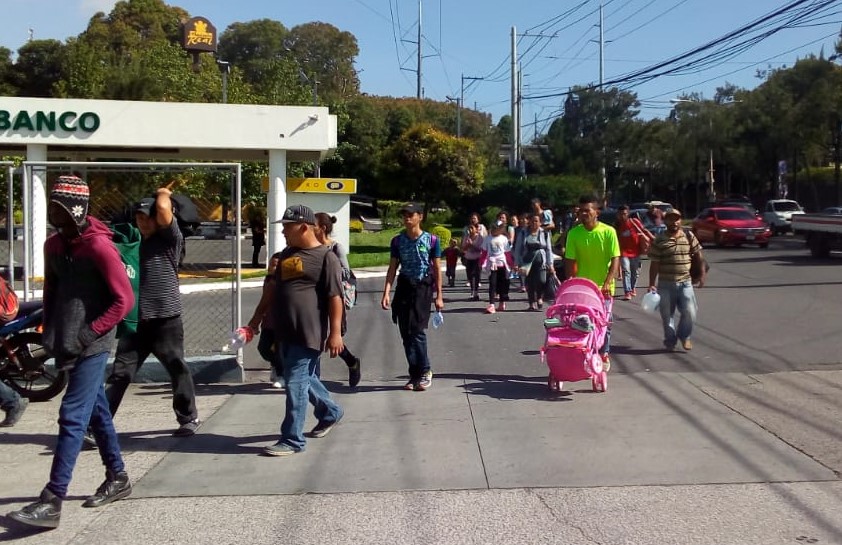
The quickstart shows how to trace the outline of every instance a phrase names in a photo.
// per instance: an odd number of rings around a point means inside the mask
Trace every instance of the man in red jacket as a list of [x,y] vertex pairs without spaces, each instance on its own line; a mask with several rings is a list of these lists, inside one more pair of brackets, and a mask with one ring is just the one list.
[[48,208],[48,220],[58,231],[45,242],[44,319],[43,342],[55,359],[56,366],[69,372],[69,382],[59,410],[59,430],[49,480],[38,501],[7,515],[18,522],[38,527],[55,528],[59,525],[61,510],[89,421],[106,468],[106,479],[96,492],[83,503],[83,507],[98,507],[128,496],[131,492],[131,485],[125,470],[117,437],[112,421],[102,379],[115,337],[115,328],[134,306],[134,296],[121,258],[111,239],[111,232],[102,222],[88,215],[89,189],[85,182],[74,176],[62,176],[54,183]]

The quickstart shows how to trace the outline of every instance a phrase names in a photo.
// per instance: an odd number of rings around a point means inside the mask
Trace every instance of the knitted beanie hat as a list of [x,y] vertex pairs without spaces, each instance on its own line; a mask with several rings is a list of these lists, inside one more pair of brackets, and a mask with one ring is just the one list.
[[60,176],[54,183],[50,196],[50,202],[54,202],[63,207],[71,216],[76,224],[80,226],[85,223],[89,205],[89,187],[80,177],[72,176]]

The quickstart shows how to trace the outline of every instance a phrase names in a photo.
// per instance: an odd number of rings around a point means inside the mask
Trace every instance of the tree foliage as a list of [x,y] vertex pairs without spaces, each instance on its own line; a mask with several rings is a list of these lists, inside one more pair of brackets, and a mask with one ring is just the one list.
[[458,203],[459,196],[476,195],[481,191],[484,180],[485,168],[484,161],[471,141],[446,134],[428,125],[422,124],[407,130],[389,149],[387,158],[391,173],[389,193],[405,198],[436,204],[443,202],[450,204]]

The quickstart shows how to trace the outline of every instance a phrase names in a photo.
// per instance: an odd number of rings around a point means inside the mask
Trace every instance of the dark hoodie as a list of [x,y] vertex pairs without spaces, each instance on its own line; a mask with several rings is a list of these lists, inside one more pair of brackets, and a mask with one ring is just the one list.
[[115,337],[115,328],[134,306],[134,296],[122,260],[112,241],[112,234],[108,227],[95,218],[87,216],[88,224],[79,237],[69,242],[59,232],[49,237],[45,244],[44,319],[43,345],[55,356],[57,367],[70,369],[78,359],[110,351]]

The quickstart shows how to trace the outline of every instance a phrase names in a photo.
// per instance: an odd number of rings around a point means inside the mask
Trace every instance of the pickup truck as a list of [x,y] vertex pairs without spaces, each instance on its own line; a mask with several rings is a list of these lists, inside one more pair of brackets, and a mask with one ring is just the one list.
[[800,214],[792,216],[792,228],[795,235],[804,237],[807,245],[813,257],[824,258],[829,256],[831,250],[842,250],[842,215],[822,214]]

